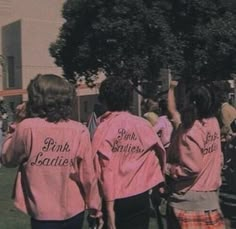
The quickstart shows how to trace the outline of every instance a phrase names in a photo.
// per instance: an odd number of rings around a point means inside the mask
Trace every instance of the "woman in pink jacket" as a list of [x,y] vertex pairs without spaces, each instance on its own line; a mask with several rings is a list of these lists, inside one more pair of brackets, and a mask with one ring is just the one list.
[[109,77],[102,82],[100,89],[99,99],[101,103],[105,105],[108,111],[97,128],[93,138],[93,152],[98,154],[100,165],[100,180],[103,196],[108,212],[108,229],[148,229],[150,208],[149,203],[149,191],[153,188],[153,195],[157,194],[164,180],[162,173],[165,161],[165,152],[160,140],[152,128],[150,123],[141,117],[135,116],[128,112],[132,96],[132,89],[128,81],[117,77]]
[[163,145],[167,152],[168,147],[169,147],[172,134],[173,130],[173,126],[170,120],[170,115],[168,111],[167,99],[163,99],[159,101],[159,107],[160,111],[159,116],[154,126],[153,127],[154,131],[158,134]]
[[174,87],[178,84],[174,81],[171,83],[168,95],[169,108],[174,122],[177,129],[168,152],[167,165],[167,173],[170,178],[170,192],[168,212],[168,216],[167,220],[169,229],[225,229],[224,220],[219,205],[218,190],[221,184],[222,152],[221,153],[220,130],[219,125],[215,115],[218,107],[216,103],[216,99],[213,92],[209,86],[201,85],[195,85],[187,95],[185,104],[182,110],[178,113],[175,106],[174,93]]
[[[91,216],[101,218],[101,214],[100,210],[101,206],[97,183],[97,178],[93,164],[95,160],[96,155],[92,153],[89,133],[86,127],[79,123],[70,119],[75,92],[73,88],[67,81],[60,77],[55,75],[37,75],[30,83],[27,89],[28,93],[28,101],[26,104],[26,118],[11,126],[11,130],[3,144],[3,151],[1,160],[6,167],[14,167],[19,165],[13,196],[15,205],[18,209],[30,215],[32,229],[77,229],[82,228],[85,209],[89,209]],[[24,110],[25,106],[23,104],[18,111],[18,116],[24,116]],[[100,220],[100,228],[102,225],[102,220]]]

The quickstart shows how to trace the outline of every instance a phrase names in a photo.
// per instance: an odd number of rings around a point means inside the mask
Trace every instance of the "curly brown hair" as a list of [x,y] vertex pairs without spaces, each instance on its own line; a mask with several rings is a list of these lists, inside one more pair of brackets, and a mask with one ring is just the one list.
[[70,118],[72,111],[72,107],[75,96],[75,88],[67,81],[61,77],[56,75],[50,74],[46,74],[44,75],[38,74],[35,78],[31,80],[27,88],[28,96],[28,100],[26,109],[27,111],[27,117],[35,117],[46,118],[47,121],[52,122],[57,122],[62,120],[66,120]]

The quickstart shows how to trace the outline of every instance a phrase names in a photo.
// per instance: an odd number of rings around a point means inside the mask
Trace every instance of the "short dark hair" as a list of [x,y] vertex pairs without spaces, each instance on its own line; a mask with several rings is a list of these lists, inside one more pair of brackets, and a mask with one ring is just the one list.
[[31,80],[27,88],[28,95],[27,110],[27,117],[35,117],[46,118],[50,122],[57,122],[61,120],[68,120],[72,112],[72,107],[75,96],[75,88],[67,81],[61,77],[56,75],[50,74],[46,74],[44,75],[38,74],[35,78]]
[[115,77],[113,76],[105,79],[101,84],[99,92],[99,101],[106,106],[109,111],[122,111],[129,110],[132,99],[132,91],[133,93],[132,87],[128,80],[123,79],[119,77]]

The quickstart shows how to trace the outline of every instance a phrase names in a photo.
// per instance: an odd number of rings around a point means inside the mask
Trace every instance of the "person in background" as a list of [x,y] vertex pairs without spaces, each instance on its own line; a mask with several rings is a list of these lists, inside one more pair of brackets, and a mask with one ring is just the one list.
[[97,127],[101,121],[101,120],[106,113],[107,112],[106,107],[99,103],[96,103],[94,106],[94,110],[90,116],[89,118],[88,125],[88,129],[90,133],[91,138],[92,140],[95,131]]
[[8,114],[5,112],[1,114],[2,120],[2,124],[1,128],[2,130],[3,136],[5,136],[8,130],[8,125],[9,127],[8,120]]
[[21,211],[28,214],[31,218],[31,229],[77,229],[82,228],[85,210],[88,208],[90,216],[99,219],[98,228],[101,228],[103,223],[101,216],[101,203],[100,196],[97,184],[97,177],[95,169],[93,165],[96,160],[96,155],[92,153],[89,133],[86,127],[80,123],[70,119],[75,94],[74,87],[68,83],[65,79],[56,75],[47,74],[45,75],[38,75],[30,81],[27,89],[28,95],[28,102],[17,107],[17,116],[16,123],[10,126],[9,132],[3,144],[1,160],[6,167],[15,167],[19,165],[17,175],[13,196],[15,205]]
[[167,100],[163,99],[159,101],[159,116],[154,126],[153,127],[154,131],[158,134],[162,143],[166,150],[167,151],[170,144],[173,128],[173,126],[170,120],[170,115],[168,109]]
[[218,82],[214,82],[214,90],[216,91],[218,99],[218,101],[220,105],[220,107],[218,115],[218,120],[220,125],[221,131],[222,142],[226,142],[232,138],[235,134],[231,127],[231,125],[236,118],[236,110],[234,106],[230,104],[228,99],[228,95],[230,88],[229,83],[226,81],[220,81]]
[[150,122],[153,127],[156,123],[158,119],[158,113],[159,109],[158,102],[157,102],[150,98],[146,98],[142,100],[141,104],[142,112],[144,113],[143,116],[146,119]]
[[224,166],[222,170],[222,183],[219,194],[220,198],[221,208],[226,221],[227,229],[236,229],[236,153],[235,155],[236,149],[236,129],[234,129],[236,122],[236,111],[235,107],[231,105],[228,101],[229,85],[227,81],[224,82],[220,81],[214,83],[214,89],[217,93],[219,98],[220,108],[218,114],[218,120],[220,124],[221,130],[221,134],[222,150],[224,154]]
[[98,154],[100,166],[100,183],[105,204],[107,211],[108,229],[148,229],[150,212],[149,190],[153,188],[153,197],[163,191],[163,184],[164,180],[163,173],[165,162],[165,151],[158,136],[153,130],[151,125],[143,118],[133,115],[128,112],[132,97],[132,88],[128,81],[117,77],[109,77],[101,83],[99,94],[99,101],[107,107],[108,112],[106,116],[100,123],[95,132],[92,143],[94,153]]
[[[153,128],[155,132],[159,136],[162,143],[166,151],[166,153],[168,153],[168,149],[171,141],[173,126],[170,120],[170,115],[168,110],[167,101],[166,99],[163,99],[159,101],[159,109],[158,118],[154,124]],[[160,196],[160,200],[159,201],[152,204],[155,210],[155,214],[157,219],[158,227],[160,229],[164,228],[163,218],[161,217],[166,216],[166,207],[167,203],[166,202],[166,198],[164,198]]]
[[236,139],[235,137],[231,139],[231,141],[226,144],[225,143],[224,152],[224,162],[225,160],[224,166],[222,170],[222,185],[221,185],[219,194],[220,200],[221,209],[225,219],[227,229],[236,229],[236,152]]
[[[1,156],[2,147],[3,137],[4,139],[2,128],[2,117],[0,114],[0,158]],[[0,169],[2,165],[0,161]]]
[[197,229],[201,228],[216,229],[225,229],[224,219],[220,208],[218,192],[221,182],[222,154],[221,150],[220,131],[219,125],[215,116],[218,109],[214,92],[211,89],[212,85],[195,84],[187,94],[185,104],[180,111],[177,111],[175,103],[174,88],[179,84],[175,81],[171,81],[168,96],[168,107],[173,119],[174,124],[176,128],[171,144],[169,148],[167,160],[166,173],[169,177],[168,181],[169,189],[167,216],[168,229]]

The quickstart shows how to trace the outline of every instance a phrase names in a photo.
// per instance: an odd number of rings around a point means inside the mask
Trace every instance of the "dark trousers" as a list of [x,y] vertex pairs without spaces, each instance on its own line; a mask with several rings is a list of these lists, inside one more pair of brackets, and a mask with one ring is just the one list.
[[116,228],[119,229],[148,229],[149,225],[150,207],[149,196],[148,192],[144,193],[126,198],[118,199],[115,202],[114,208],[115,212],[116,220]]
[[170,229],[181,229],[179,222],[176,217],[176,215],[175,215],[172,207],[168,205],[167,206],[167,228]]
[[54,220],[38,220],[31,218],[31,229],[82,229],[83,225],[84,216],[84,212],[83,212],[71,218],[64,220],[58,220],[60,221]]

